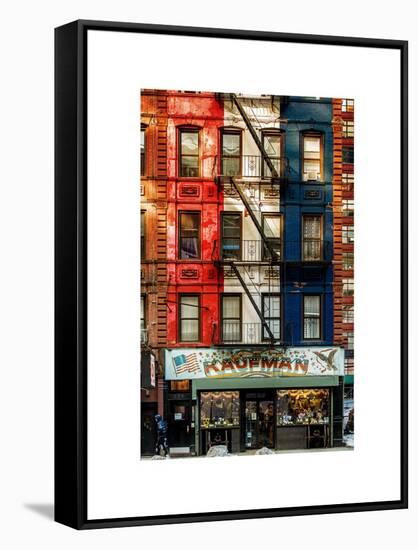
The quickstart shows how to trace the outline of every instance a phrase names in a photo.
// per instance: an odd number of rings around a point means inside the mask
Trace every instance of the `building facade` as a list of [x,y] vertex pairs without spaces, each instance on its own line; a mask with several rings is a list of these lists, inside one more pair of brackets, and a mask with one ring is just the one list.
[[333,185],[334,197],[333,201],[334,209],[334,329],[335,341],[345,349],[344,405],[344,429],[346,436],[354,433],[354,99],[333,99],[334,136],[334,170]]
[[140,305],[141,327],[141,453],[146,455],[153,454],[155,442],[155,423],[154,418],[156,414],[164,415],[164,394],[165,390],[164,375],[164,352],[167,342],[167,309],[166,302],[167,280],[167,107],[167,93],[155,90],[146,90],[141,95],[141,142],[140,146],[141,168],[140,190],[141,200],[140,204],[141,228],[141,301]]
[[[142,262],[145,273],[142,287],[144,323],[150,349],[158,361],[154,390],[140,390],[153,396],[154,408],[167,418],[170,455],[205,455],[211,446],[222,443],[233,453],[266,447],[280,450],[343,446],[344,351],[346,327],[339,312],[343,302],[336,293],[337,256],[343,251],[334,244],[340,233],[333,221],[336,214],[335,198],[342,194],[343,166],[334,137],[338,130],[335,122],[338,105],[332,99],[143,90],[141,100],[145,166],[150,174],[141,180],[146,185],[140,211],[145,211]],[[145,282],[154,276],[155,287]],[[336,175],[339,159],[342,177]]]

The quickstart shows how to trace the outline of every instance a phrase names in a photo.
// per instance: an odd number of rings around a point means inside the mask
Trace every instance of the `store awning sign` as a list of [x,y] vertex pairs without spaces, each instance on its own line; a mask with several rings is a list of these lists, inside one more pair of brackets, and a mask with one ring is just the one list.
[[344,375],[344,349],[337,347],[319,347],[295,348],[259,350],[236,350],[205,348],[183,348],[166,350],[165,375],[166,380],[229,378],[259,377],[301,376]]

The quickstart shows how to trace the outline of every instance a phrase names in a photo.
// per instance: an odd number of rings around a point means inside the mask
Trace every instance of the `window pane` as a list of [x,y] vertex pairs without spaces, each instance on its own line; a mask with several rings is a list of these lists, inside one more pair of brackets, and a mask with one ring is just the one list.
[[342,242],[345,244],[350,244],[354,243],[354,226],[343,226],[342,229]]
[[303,219],[303,234],[305,238],[320,238],[321,234],[321,216],[305,216]]
[[224,133],[222,142],[223,148],[223,155],[230,156],[240,156],[240,135],[231,133]]
[[229,215],[223,215],[223,235],[226,237],[231,237],[240,238],[241,230],[241,216],[233,214]]
[[346,137],[354,137],[354,122],[352,121],[343,121],[343,136]]
[[222,159],[222,174],[226,176],[235,176],[240,174],[241,164],[241,157],[232,157],[224,156]]
[[[266,321],[272,333],[274,338],[276,339],[280,339],[280,319],[267,319]],[[265,328],[264,329],[264,339],[266,339],[270,337],[270,336]]]
[[223,309],[223,318],[228,319],[226,318],[231,318],[240,319],[240,296],[224,296],[222,301]]
[[318,137],[305,137],[304,140],[304,157],[307,158],[320,158],[320,138]]
[[354,182],[354,174],[348,173],[343,173],[342,176],[342,182],[345,184],[353,184]]
[[267,317],[280,317],[280,296],[265,296],[264,294],[263,298],[264,304],[264,316]]
[[322,220],[321,216],[303,216],[303,259],[307,261],[321,260],[321,230]]
[[343,99],[342,102],[342,111],[345,112],[352,112],[354,109],[354,100],[352,99]]
[[181,213],[181,228],[182,234],[189,232],[194,232],[198,231],[199,227],[199,223],[200,213]]
[[319,319],[311,318],[305,318],[304,323],[304,338],[307,339],[317,339],[320,337],[319,324]]
[[351,200],[343,200],[342,203],[342,212],[344,216],[353,216],[354,214],[354,200],[350,199]]
[[342,150],[342,159],[343,163],[353,163],[354,161],[354,151],[353,147],[343,147]]
[[346,323],[353,323],[354,321],[354,306],[352,305],[348,305],[350,306],[344,306],[343,309],[343,322]]
[[198,319],[199,317],[199,301],[197,296],[182,296],[181,299],[181,318]]
[[343,295],[346,296],[352,296],[354,293],[354,279],[343,279]]
[[[280,296],[274,295],[263,295],[263,311],[265,320],[271,331],[275,339],[280,339],[280,329],[281,325],[280,316]],[[263,326],[263,339],[267,339],[271,337],[267,330],[265,326]]]
[[263,142],[264,148],[267,154],[268,155],[274,157],[280,157],[280,135],[263,135]]
[[145,307],[144,305],[145,301],[144,296],[141,296],[140,303],[140,315],[141,325],[141,329],[144,329],[145,327],[145,316],[144,318]]
[[141,168],[141,175],[145,175],[145,162],[146,164],[145,155],[145,129],[141,129],[140,142],[140,148]]
[[280,216],[264,216],[263,219],[264,232],[267,238],[280,238],[281,234],[280,231]]
[[199,327],[198,320],[182,320],[181,325],[181,336],[183,341],[198,341]]
[[316,180],[320,179],[320,162],[318,161],[305,161],[304,164],[304,179],[307,180]]
[[180,259],[194,259],[199,258],[200,254],[199,243],[200,217],[200,213],[182,213],[180,216]]
[[181,158],[181,176],[188,177],[199,177],[199,157],[183,156]]
[[320,297],[318,296],[305,296],[304,299],[304,303],[305,315],[314,316],[315,316],[319,317],[320,313]]
[[182,155],[198,155],[198,143],[199,139],[198,132],[187,132],[181,131],[181,151]]
[[347,270],[352,269],[353,269],[354,265],[354,254],[350,252],[344,252],[343,255],[343,269]]
[[199,300],[198,296],[182,296],[180,299],[180,325],[181,341],[198,341],[199,337],[199,321],[200,317]]
[[307,339],[320,338],[320,296],[304,296],[304,338]]

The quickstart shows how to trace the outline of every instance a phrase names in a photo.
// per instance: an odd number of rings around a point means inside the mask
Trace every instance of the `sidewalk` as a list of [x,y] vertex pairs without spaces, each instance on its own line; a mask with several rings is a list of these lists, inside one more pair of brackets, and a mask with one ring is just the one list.
[[[287,454],[292,454],[299,453],[297,454],[314,453],[341,452],[349,452],[354,451],[354,445],[349,445],[342,447],[334,447],[318,449],[311,449],[277,450],[272,450],[274,455]],[[188,459],[192,458],[196,459],[217,458],[240,457],[259,456],[271,456],[271,454],[268,455],[256,454],[258,450],[253,449],[237,453],[230,453],[223,457],[220,456],[216,457],[208,457],[205,455],[193,455],[183,456],[169,455],[167,459]],[[165,458],[154,455],[152,456],[141,457],[141,460],[164,460]]]

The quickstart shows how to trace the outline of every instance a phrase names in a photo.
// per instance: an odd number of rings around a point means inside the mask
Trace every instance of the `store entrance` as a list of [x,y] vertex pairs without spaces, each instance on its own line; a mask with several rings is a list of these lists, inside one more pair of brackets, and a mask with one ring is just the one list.
[[157,413],[157,403],[143,403],[141,406],[141,456],[152,456],[155,451],[156,436],[155,421],[155,416]]
[[274,448],[274,403],[273,396],[266,392],[248,393],[244,396],[244,404],[243,408],[244,414],[244,445],[246,449],[258,449],[263,447]]
[[179,448],[189,448],[191,441],[190,418],[190,402],[186,400],[180,401],[171,401],[169,404],[169,416],[168,437],[170,450],[172,447]]

